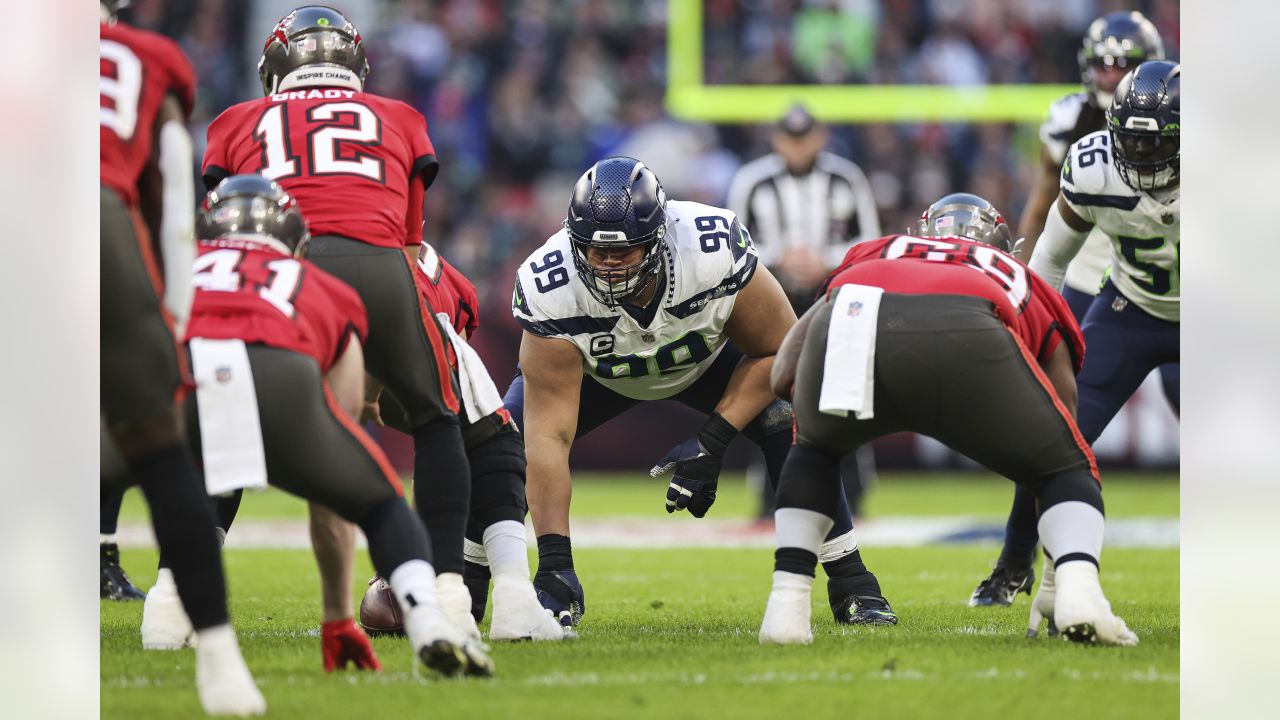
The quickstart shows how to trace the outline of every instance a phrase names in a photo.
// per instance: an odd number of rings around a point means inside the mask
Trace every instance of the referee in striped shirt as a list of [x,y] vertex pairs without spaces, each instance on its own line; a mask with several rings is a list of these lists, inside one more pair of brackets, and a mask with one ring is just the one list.
[[848,249],[858,241],[881,237],[874,197],[863,171],[851,161],[824,150],[830,134],[802,105],[793,106],[775,127],[771,139],[774,152],[743,165],[731,184],[728,204],[750,232],[762,262],[772,271],[788,294],[798,315],[811,305],[814,293],[825,276],[840,263]]
[[[748,163],[739,170],[730,187],[728,206],[747,227],[759,252],[759,258],[778,279],[799,316],[808,309],[823,278],[839,264],[850,247],[862,240],[880,238],[880,226],[874,197],[864,173],[853,162],[824,150],[830,132],[801,105],[795,105],[784,115],[770,136],[774,152]],[[858,516],[864,485],[874,474],[874,458],[868,445],[841,464],[841,473],[851,510]],[[772,517],[773,498],[766,482],[762,482],[761,518]]]

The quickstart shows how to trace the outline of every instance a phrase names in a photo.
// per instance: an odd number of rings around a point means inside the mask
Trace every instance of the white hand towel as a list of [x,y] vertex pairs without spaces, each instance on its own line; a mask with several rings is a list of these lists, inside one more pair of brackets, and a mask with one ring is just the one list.
[[845,417],[852,411],[859,420],[873,419],[873,399],[875,346],[878,314],[883,292],[883,288],[850,284],[841,287],[834,300],[828,332],[823,381],[819,399],[819,412]]
[[438,312],[439,324],[444,327],[454,348],[458,361],[459,383],[468,419],[474,422],[491,414],[502,407],[502,398],[477,352],[456,332],[447,314]]
[[239,340],[193,338],[190,342],[192,365],[197,387],[196,392],[206,487],[209,495],[218,496],[242,488],[264,489],[267,485],[267,469],[254,382],[245,344]]

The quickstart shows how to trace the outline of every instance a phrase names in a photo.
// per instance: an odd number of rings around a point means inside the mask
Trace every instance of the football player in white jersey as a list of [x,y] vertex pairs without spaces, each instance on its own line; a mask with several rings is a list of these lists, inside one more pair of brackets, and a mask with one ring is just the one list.
[[[1116,11],[1095,19],[1086,30],[1077,58],[1084,90],[1064,96],[1052,104],[1039,132],[1042,143],[1041,162],[1018,229],[1020,237],[1025,238],[1014,254],[1027,263],[1045,226],[1045,220],[1059,194],[1059,178],[1070,147],[1087,134],[1106,129],[1104,113],[1110,107],[1117,84],[1130,71],[1146,60],[1165,59],[1162,39],[1153,24],[1137,11]],[[1036,507],[1030,491],[1018,490],[1010,512],[1003,549],[991,574],[979,584],[970,597],[969,606],[1010,606],[1018,592],[1030,593],[1035,577],[1032,569],[1037,542]],[[1084,316],[1101,285],[1111,260],[1110,239],[1096,226],[1067,267],[1063,293],[1078,323],[1083,324]],[[1178,364],[1161,366],[1161,379],[1172,406],[1177,412],[1179,383]]]
[[[1084,365],[1077,379],[1079,391],[1077,421],[1084,440],[1092,444],[1147,375],[1159,365],[1179,362],[1180,318],[1180,64],[1159,60],[1145,62],[1121,81],[1107,115],[1108,130],[1092,133],[1075,144],[1062,170],[1060,195],[1030,262],[1030,268],[1055,287],[1062,288],[1066,267],[1094,226],[1102,230],[1111,241],[1112,269],[1085,317],[1083,329],[1087,350]],[[1032,605],[1031,624],[1036,630],[1042,611],[1053,608],[1052,564],[1046,559],[1043,580]]]
[[[778,283],[758,259],[749,234],[730,211],[693,202],[668,201],[656,175],[634,158],[615,157],[599,161],[575,184],[564,227],[520,265],[513,295],[513,314],[524,330],[520,353],[520,371],[503,400],[524,431],[528,461],[527,496],[539,547],[539,566],[534,583],[542,603],[566,626],[578,624],[586,601],[573,566],[569,533],[571,481],[568,459],[573,440],[645,400],[675,399],[710,416],[699,432],[661,458],[650,474],[675,470],[666,494],[666,511],[687,510],[702,518],[714,502],[725,449],[740,432],[762,448],[774,487],[792,440],[792,410],[770,390],[769,375],[775,352],[796,317]],[[832,609],[838,623],[896,624],[897,619],[859,554],[844,496],[837,521],[821,551]]]

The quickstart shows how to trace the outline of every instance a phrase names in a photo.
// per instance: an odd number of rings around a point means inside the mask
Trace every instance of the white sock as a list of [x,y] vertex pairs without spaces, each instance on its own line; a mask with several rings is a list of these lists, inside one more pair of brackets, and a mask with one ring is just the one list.
[[398,566],[391,574],[388,580],[394,594],[406,613],[411,612],[415,607],[437,605],[435,586],[436,576],[432,565],[424,560],[410,560]]
[[199,655],[216,663],[227,662],[243,663],[236,636],[232,627],[228,622],[227,623],[196,631],[198,641],[196,649]]
[[790,547],[804,549],[817,555],[826,536],[834,525],[833,519],[824,514],[804,509],[787,507],[775,510],[775,522],[776,544],[778,548]]
[[176,584],[172,572],[169,568],[159,568],[157,572],[157,577],[152,589],[161,589],[176,592]]
[[858,547],[853,528],[847,532],[833,539],[827,540],[822,543],[818,557],[820,564],[840,559],[856,551]]
[[1053,505],[1042,513],[1038,522],[1038,530],[1045,549],[1057,563],[1068,556],[1082,554],[1099,562],[1103,544],[1105,522],[1103,514],[1093,506],[1081,501],[1068,501]]
[[814,580],[814,576],[792,573],[784,571],[773,571],[773,590],[810,594]]
[[116,538],[116,534],[112,533],[110,534],[100,534],[100,544],[114,544],[117,542]]
[[485,529],[483,535],[484,549],[494,578],[501,576],[518,576],[527,580],[531,577],[528,556],[528,547],[524,524],[516,521],[499,521]]

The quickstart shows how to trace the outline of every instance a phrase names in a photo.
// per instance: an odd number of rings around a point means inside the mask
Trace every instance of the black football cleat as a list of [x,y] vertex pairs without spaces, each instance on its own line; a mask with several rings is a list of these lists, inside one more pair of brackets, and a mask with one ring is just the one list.
[[847,597],[839,603],[832,606],[834,618],[838,624],[853,625],[897,625],[899,621],[898,617],[884,597],[878,596],[865,596],[853,595]]
[[969,599],[969,607],[1010,606],[1019,592],[1030,595],[1035,581],[1034,569],[1030,566],[1014,568],[998,564],[991,574],[979,584]]
[[145,593],[133,584],[119,563],[120,554],[117,543],[100,543],[100,598],[122,601],[139,601],[145,599]]

